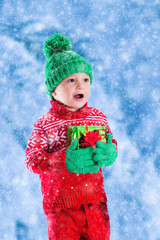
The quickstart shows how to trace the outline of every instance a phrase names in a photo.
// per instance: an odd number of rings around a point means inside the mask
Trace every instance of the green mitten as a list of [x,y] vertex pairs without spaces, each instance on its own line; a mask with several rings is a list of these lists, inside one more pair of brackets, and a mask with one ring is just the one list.
[[113,143],[112,142],[112,136],[109,132],[108,135],[107,143],[102,143],[104,142],[98,141],[96,143],[96,148],[94,149],[94,153],[93,158],[94,162],[100,167],[104,167],[109,166],[116,160],[118,154],[116,149],[116,145]]
[[93,150],[95,150],[90,147],[82,148],[81,149],[77,149],[78,143],[78,138],[74,143],[69,146],[66,151],[66,156],[65,158],[66,166],[69,172],[74,173],[96,173],[99,171],[99,167],[97,166],[93,160]]

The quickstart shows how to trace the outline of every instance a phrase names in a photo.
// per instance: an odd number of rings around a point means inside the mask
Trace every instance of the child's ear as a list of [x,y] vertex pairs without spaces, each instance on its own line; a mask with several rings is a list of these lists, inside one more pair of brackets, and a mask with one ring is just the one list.
[[56,96],[55,88],[51,94],[53,98],[54,97]]

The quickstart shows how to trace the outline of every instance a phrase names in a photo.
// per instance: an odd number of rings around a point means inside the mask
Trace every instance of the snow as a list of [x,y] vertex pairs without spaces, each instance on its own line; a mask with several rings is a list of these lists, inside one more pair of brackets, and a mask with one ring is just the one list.
[[72,42],[73,50],[84,56],[92,65],[94,77],[89,101],[89,105],[100,109],[107,115],[109,124],[114,135],[118,142],[119,153],[117,161],[111,166],[103,169],[105,177],[104,183],[108,199],[108,204],[111,226],[111,240],[138,240],[160,240],[160,212],[159,208],[160,196],[160,130],[159,125],[160,111],[160,27],[159,0],[148,1],[140,0],[114,0],[90,1],[81,0],[77,1],[67,0],[41,1],[7,0],[0,2],[0,35],[1,39],[0,50],[0,92],[1,96],[0,113],[1,133],[0,156],[0,186],[1,190],[0,199],[0,239],[9,240],[42,240],[47,239],[47,232],[46,219],[42,209],[42,200],[39,176],[27,171],[24,164],[25,150],[35,122],[48,111],[50,106],[49,99],[45,93],[44,80],[44,73],[45,59],[43,53],[43,45],[45,39],[55,33],[65,34]]

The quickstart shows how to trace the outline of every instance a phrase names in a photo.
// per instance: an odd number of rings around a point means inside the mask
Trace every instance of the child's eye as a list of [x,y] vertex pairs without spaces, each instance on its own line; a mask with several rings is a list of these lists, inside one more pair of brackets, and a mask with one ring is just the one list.
[[87,78],[85,78],[84,81],[87,82],[90,80]]
[[68,82],[74,82],[76,80],[74,79],[69,79]]

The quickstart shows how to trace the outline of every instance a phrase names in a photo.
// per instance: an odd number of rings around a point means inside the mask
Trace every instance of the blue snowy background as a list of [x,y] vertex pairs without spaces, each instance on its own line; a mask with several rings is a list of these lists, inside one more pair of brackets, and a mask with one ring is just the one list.
[[65,34],[72,42],[74,51],[84,56],[92,65],[94,78],[89,101],[89,106],[97,107],[107,115],[110,126],[114,136],[118,140],[119,154],[118,160],[112,166],[103,169],[105,180],[105,188],[108,198],[108,204],[111,226],[111,240],[160,240],[160,108],[160,0],[99,0],[55,0],[51,1],[41,0],[0,0],[0,126],[0,221],[0,240],[47,240],[47,232],[46,219],[42,209],[42,200],[39,176],[26,170],[24,163],[25,153],[27,143],[33,129],[34,124],[50,107],[49,99],[44,91],[44,73],[45,59],[43,53],[43,45],[45,39],[55,33]]

